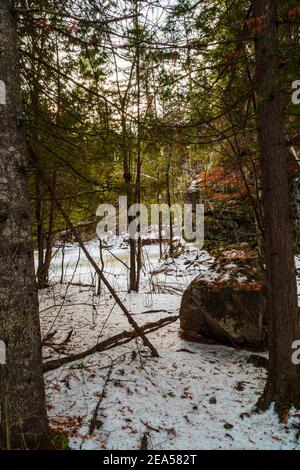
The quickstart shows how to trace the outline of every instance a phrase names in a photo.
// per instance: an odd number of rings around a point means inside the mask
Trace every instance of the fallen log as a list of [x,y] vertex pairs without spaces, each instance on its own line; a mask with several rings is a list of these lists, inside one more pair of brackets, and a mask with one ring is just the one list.
[[[82,352],[69,356],[58,359],[48,361],[43,364],[43,369],[44,373],[49,371],[54,370],[64,365],[84,358],[95,353],[110,349],[127,343],[138,336],[139,336],[134,329],[130,331],[125,331],[103,341],[97,344],[91,348]],[[144,334],[148,334],[168,324],[175,322],[179,317],[176,315],[165,317],[156,322],[150,322],[140,327]]]

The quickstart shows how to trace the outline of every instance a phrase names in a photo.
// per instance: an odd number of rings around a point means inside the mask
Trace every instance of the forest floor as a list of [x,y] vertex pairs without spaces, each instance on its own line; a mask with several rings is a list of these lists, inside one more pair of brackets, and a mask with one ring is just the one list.
[[[147,335],[159,352],[160,358],[153,358],[139,339],[103,352],[94,354],[45,374],[46,380],[48,410],[52,428],[67,435],[71,449],[136,449],[145,448],[158,450],[211,449],[300,449],[300,413],[293,410],[284,423],[280,423],[272,408],[263,414],[254,413],[254,406],[264,387],[267,371],[246,362],[250,352],[223,346],[189,342],[179,337],[179,322],[175,321]],[[57,252],[52,265],[52,287],[40,291],[42,331],[47,340],[44,348],[44,362],[82,351],[103,340],[130,328],[126,318],[109,294],[102,289],[101,296],[95,295],[95,280],[89,265],[75,244],[65,250],[64,283],[60,284],[61,251]],[[113,256],[117,256],[127,263],[128,249],[118,242],[104,256],[104,272],[140,326],[178,313],[183,290],[200,272],[207,277],[213,275],[210,268],[212,261],[206,252],[191,249],[174,260],[163,264],[159,263],[157,246],[145,247],[144,270],[140,294],[127,294],[128,273],[125,266]],[[97,242],[88,242],[88,248],[95,258],[99,257]],[[300,259],[296,261],[300,268]]]

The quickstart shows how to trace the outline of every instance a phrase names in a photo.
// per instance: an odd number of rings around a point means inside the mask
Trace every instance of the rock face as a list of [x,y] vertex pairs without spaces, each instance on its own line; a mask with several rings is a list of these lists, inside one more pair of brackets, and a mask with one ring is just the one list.
[[[225,246],[236,245],[245,242],[252,246],[256,246],[257,231],[253,215],[253,211],[249,203],[248,191],[244,184],[242,176],[239,170],[231,167],[216,165],[209,170],[199,174],[191,184],[186,193],[185,197],[187,202],[191,204],[203,203],[205,207],[205,237],[206,245],[209,249],[213,249],[221,243]],[[300,254],[300,165],[299,160],[294,154],[290,154],[289,166],[290,182],[290,212],[292,223],[294,236],[295,254]]]
[[228,246],[244,242],[253,243],[256,234],[255,229],[255,223],[252,209],[249,203],[248,193],[239,170],[222,165],[216,165],[210,171],[206,171],[198,175],[196,180],[193,181],[186,194],[186,201],[192,204],[203,203],[205,208],[205,236],[206,246],[211,249],[217,246],[222,242]]
[[[180,311],[180,323],[181,329],[188,333],[196,333],[202,337],[212,339],[223,344],[261,349],[266,348],[267,338],[267,320],[265,314],[265,300],[262,281],[255,279],[250,279],[242,276],[239,268],[233,264],[230,264],[226,274],[209,280],[199,279],[194,280],[186,290],[183,296]],[[227,273],[235,273],[230,277]]]

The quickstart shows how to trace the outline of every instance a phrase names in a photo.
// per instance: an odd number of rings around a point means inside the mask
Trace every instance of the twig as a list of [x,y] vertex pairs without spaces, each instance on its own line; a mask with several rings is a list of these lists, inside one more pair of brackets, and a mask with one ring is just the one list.
[[92,435],[97,425],[97,421],[99,408],[105,395],[107,386],[110,380],[113,368],[114,362],[113,360],[112,360],[103,386],[101,395],[94,410],[92,418],[90,422],[89,429],[89,435]]

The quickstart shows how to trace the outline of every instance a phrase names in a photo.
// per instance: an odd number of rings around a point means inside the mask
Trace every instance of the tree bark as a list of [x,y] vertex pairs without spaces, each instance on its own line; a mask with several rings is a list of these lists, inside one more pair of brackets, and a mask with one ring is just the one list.
[[13,10],[14,4],[13,0],[1,0],[0,11],[0,79],[6,83],[6,105],[0,105],[0,202],[0,337],[6,346],[6,365],[0,365],[0,390],[1,418],[0,427],[1,447],[5,449],[36,448],[49,448],[49,429],[46,411],[41,349],[41,341],[38,306],[38,298],[35,278],[27,181],[25,150],[25,137],[20,118],[22,111],[17,53],[16,19]]
[[[56,171],[54,168],[52,171],[52,187],[53,189],[50,195],[50,203],[48,219],[48,227],[46,235],[45,254],[43,249],[43,260],[42,264],[39,263],[39,266],[37,272],[38,288],[44,288],[49,287],[49,272],[52,258],[53,238],[53,232],[55,217],[55,203],[54,201],[56,185]],[[43,247],[44,249],[44,241],[43,243]]]
[[297,299],[296,277],[294,260],[292,228],[289,213],[288,154],[284,132],[284,121],[285,99],[282,87],[279,60],[279,43],[277,25],[277,13],[276,0],[253,0],[253,30],[255,34],[256,77],[255,84],[257,99],[257,127],[261,155],[264,225],[267,302],[267,313],[269,320],[269,341],[270,361],[269,374],[265,392],[259,403],[262,407],[267,407],[273,400],[279,413],[295,404],[299,404],[300,388],[300,377],[297,373],[297,366],[292,363],[292,343],[298,339],[299,317]]
[[172,160],[172,145],[170,144],[168,151],[167,161],[166,172],[166,197],[167,201],[166,201],[170,211],[169,220],[169,256],[173,258],[174,252],[173,229],[173,224],[171,208],[172,202],[171,194],[170,181],[171,164]]
[[42,197],[41,188],[40,175],[37,169],[35,172],[35,186],[36,204],[35,211],[37,231],[38,256],[37,277],[39,279],[39,273],[44,262],[44,240],[43,219],[42,202],[41,204]]
[[[141,201],[141,179],[142,161],[141,138],[141,130],[140,126],[141,122],[141,108],[140,110],[141,102],[141,60],[140,37],[139,12],[140,8],[139,1],[137,0],[135,2],[135,12],[136,16],[135,20],[136,48],[136,70],[137,92],[137,150],[136,173],[135,196],[135,203],[140,205]],[[142,241],[140,232],[141,228],[140,226],[137,240],[136,265],[136,278],[135,291],[138,292],[140,284],[140,277],[142,266]]]

